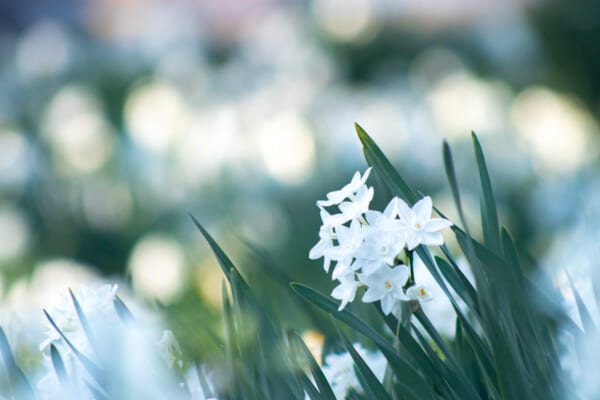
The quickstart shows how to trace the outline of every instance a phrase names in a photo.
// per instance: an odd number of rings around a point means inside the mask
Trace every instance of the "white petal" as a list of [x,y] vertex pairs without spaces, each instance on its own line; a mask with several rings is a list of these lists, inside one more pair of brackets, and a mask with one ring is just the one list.
[[398,288],[402,288],[406,283],[407,282],[410,275],[410,272],[408,267],[402,266],[398,266],[393,269],[393,277],[394,283]]
[[431,197],[427,196],[415,203],[412,209],[413,211],[421,221],[426,221],[431,218],[432,206],[432,202]]
[[429,232],[438,231],[449,227],[453,225],[453,223],[445,219],[441,218],[433,218],[426,223],[423,229],[424,231]]
[[398,197],[394,197],[388,204],[384,210],[383,215],[388,218],[394,218],[397,216],[398,212],[398,205],[399,201],[401,201]]
[[420,244],[421,240],[421,235],[413,231],[408,231],[406,237],[406,246],[408,250],[412,250],[418,246]]
[[372,167],[369,167],[364,173],[361,179],[361,183],[364,184],[366,183],[366,181],[368,178],[372,169]]
[[362,301],[366,303],[373,302],[379,300],[385,296],[386,292],[380,289],[372,287],[369,287],[363,296]]
[[332,290],[331,296],[336,299],[341,300],[352,301],[354,298],[356,290],[356,285],[342,283]]
[[414,213],[412,209],[401,199],[398,199],[397,206],[397,213],[401,220],[406,223],[410,223],[414,217]]
[[442,245],[444,242],[442,234],[439,232],[423,232],[421,235],[421,243],[425,245]]
[[310,250],[309,255],[309,259],[315,260],[323,256],[323,251],[327,248],[331,246],[331,241],[321,240]]
[[392,296],[388,295],[381,299],[381,307],[384,314],[387,315],[392,311],[395,301],[395,300]]
[[338,279],[350,270],[350,266],[338,262],[335,267],[332,273],[332,279]]
[[341,214],[332,214],[334,215],[329,214],[323,219],[322,220],[324,226],[331,227],[336,227],[341,225],[344,223],[348,220],[345,215]]
[[380,268],[381,268],[386,265],[380,261],[376,260],[375,261],[371,261],[367,263],[365,263],[362,269],[363,275],[370,275],[377,272]]
[[331,206],[338,203],[336,203],[330,200],[318,200],[316,203],[318,207],[326,207]]
[[330,268],[331,260],[330,258],[326,257],[324,257],[324,262],[323,266],[325,271],[326,272],[328,273]]
[[362,183],[362,179],[360,173],[361,172],[356,171],[353,176],[350,183],[343,188],[346,189],[354,188],[361,185]]
[[383,214],[380,212],[372,210],[369,210],[365,212],[365,218],[369,225],[376,225],[378,221],[382,216]]

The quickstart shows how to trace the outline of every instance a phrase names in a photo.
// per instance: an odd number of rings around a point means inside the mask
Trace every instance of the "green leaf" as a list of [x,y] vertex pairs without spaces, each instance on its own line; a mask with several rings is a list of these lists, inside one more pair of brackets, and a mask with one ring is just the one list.
[[310,369],[316,384],[322,397],[319,398],[322,400],[336,400],[335,395],[330,385],[317,362],[308,348],[300,336],[294,333],[294,338],[295,338],[300,348],[308,361],[309,367]]
[[230,271],[235,270],[241,277],[241,275],[237,269],[216,242],[211,236],[191,213],[189,214],[197,228],[198,228],[208,243],[216,257],[221,268],[226,277],[230,282]]
[[371,340],[375,343],[385,356],[404,391],[411,393],[415,399],[423,400],[428,399],[436,399],[437,397],[433,392],[428,382],[416,371],[409,361],[397,353],[391,344],[374,330],[353,314],[346,310],[338,311],[338,305],[328,297],[317,291],[307,286],[297,283],[291,283],[292,288],[301,296],[323,310],[331,314]]
[[319,392],[308,378],[307,376],[303,375],[301,375],[300,379],[303,387],[306,392],[311,400],[321,400],[322,398]]
[[232,313],[232,307],[229,299],[225,282],[223,280],[222,287],[222,300],[223,308],[222,312],[224,325],[225,347],[227,366],[227,372],[229,376],[229,380],[230,384],[227,388],[232,398],[237,399],[242,398],[243,391],[242,386],[244,379],[238,372],[238,366],[236,362],[237,355],[239,354],[238,346]]
[[416,194],[403,179],[398,173],[380,149],[362,127],[357,123],[355,123],[355,128],[363,147],[363,153],[368,164],[372,166],[393,195],[396,195],[402,198],[411,206],[420,198]]
[[493,251],[500,255],[500,240],[498,216],[492,188],[484,156],[480,143],[475,133],[472,131],[472,138],[477,165],[479,173],[483,199],[482,206],[482,224],[484,236],[484,241],[489,247]]
[[341,338],[344,345],[354,361],[358,379],[366,393],[370,394],[370,397],[375,400],[392,400],[390,396],[382,384],[377,378],[366,363],[339,329],[334,321],[338,333]]
[[419,308],[414,313],[415,316],[440,350],[444,356],[449,365],[450,369],[453,373],[453,377],[455,377],[457,382],[455,382],[455,391],[460,389],[463,397],[467,396],[470,398],[477,398],[478,395],[476,390],[469,381],[456,360],[454,355],[450,350],[446,343],[435,328],[421,308]]
[[439,268],[441,273],[454,290],[469,307],[473,311],[478,312],[478,305],[477,294],[475,290],[459,268],[451,258],[452,265],[442,258],[437,256],[434,256],[436,263]]

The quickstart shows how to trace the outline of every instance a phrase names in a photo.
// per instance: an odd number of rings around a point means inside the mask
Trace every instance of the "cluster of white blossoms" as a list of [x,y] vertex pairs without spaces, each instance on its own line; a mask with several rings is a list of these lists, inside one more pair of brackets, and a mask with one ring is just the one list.
[[[94,289],[82,285],[75,295],[93,335],[93,342],[85,330],[75,308],[73,300],[67,293],[62,294],[60,302],[49,310],[49,314],[56,325],[74,347],[94,364],[103,366],[103,379],[111,385],[119,385],[119,398],[170,399],[183,398],[197,400],[205,400],[199,386],[188,380],[196,374],[182,371],[181,350],[173,333],[169,330],[163,330],[153,322],[136,320],[124,321],[118,315],[114,305],[118,285],[103,285]],[[36,386],[37,392],[41,400],[60,398],[69,400],[74,399],[94,399],[98,397],[94,393],[103,393],[104,388],[99,385],[78,357],[53,326],[49,322],[45,340],[40,345],[43,357],[41,376]],[[61,356],[69,382],[61,382],[51,359],[51,345],[55,346]],[[177,371],[182,372],[184,376],[179,378]],[[187,390],[182,392],[184,386]]]
[[409,268],[398,259],[404,249],[411,251],[420,245],[443,245],[443,237],[439,231],[452,225],[448,220],[441,218],[432,218],[432,199],[427,196],[416,202],[412,208],[399,198],[395,196],[382,212],[368,209],[374,193],[373,189],[365,184],[372,168],[368,168],[362,176],[357,171],[350,182],[341,189],[327,194],[327,199],[318,201],[322,222],[319,234],[320,240],[310,251],[309,258],[313,259],[324,258],[324,269],[328,273],[332,262],[336,262],[331,277],[339,282],[330,295],[341,301],[340,310],[355,299],[357,288],[363,285],[367,288],[362,298],[363,302],[380,301],[382,310],[387,316],[399,301],[418,300],[424,301],[430,298],[427,288],[415,284]]
[[[352,357],[348,352],[338,354],[331,354],[325,357],[324,364],[322,370],[329,383],[335,395],[336,399],[344,399],[353,391],[357,393],[364,393],[356,374]],[[354,343],[353,346],[357,352],[373,372],[380,382],[383,382],[387,361],[381,352],[370,352],[363,348],[360,343]]]

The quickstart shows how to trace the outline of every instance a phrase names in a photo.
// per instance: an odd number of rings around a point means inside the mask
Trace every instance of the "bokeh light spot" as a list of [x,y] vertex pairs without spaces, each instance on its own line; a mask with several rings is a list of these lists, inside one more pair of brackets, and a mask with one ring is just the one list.
[[175,299],[183,288],[185,280],[185,259],[183,249],[176,241],[169,237],[161,234],[151,234],[142,238],[135,246],[130,257],[128,267],[132,277],[133,288],[135,292],[147,298],[157,298],[163,302],[168,303]]
[[313,169],[315,161],[315,153],[313,136],[306,122],[297,115],[281,115],[265,123],[259,130],[259,141],[260,151],[268,173],[279,182],[292,185],[301,183],[309,176]]

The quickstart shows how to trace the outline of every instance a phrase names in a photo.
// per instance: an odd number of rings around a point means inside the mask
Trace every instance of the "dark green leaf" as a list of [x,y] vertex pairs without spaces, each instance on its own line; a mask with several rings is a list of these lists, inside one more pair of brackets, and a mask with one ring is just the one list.
[[376,343],[388,361],[394,373],[398,379],[398,382],[406,392],[413,393],[416,399],[433,399],[437,398],[432,391],[430,385],[414,368],[405,358],[398,354],[390,343],[369,326],[347,310],[338,311],[338,307],[336,303],[321,293],[307,286],[297,283],[292,283],[291,286],[298,294],[325,311],[331,314],[371,340]]
[[228,280],[230,280],[230,271],[235,270],[241,277],[241,275],[237,269],[216,242],[197,220],[190,212],[189,214],[197,228],[198,228],[208,243],[216,257],[221,268]]
[[396,195],[402,198],[411,206],[418,200],[418,196],[414,192],[398,173],[380,149],[361,126],[355,123],[355,128],[359,138],[363,146],[363,153],[368,164],[372,166],[393,195]]
[[499,225],[496,206],[492,188],[483,152],[477,136],[472,131],[472,138],[476,160],[478,168],[483,199],[482,206],[482,223],[485,243],[489,246],[490,249],[500,255],[500,244]]
[[371,394],[371,398],[375,400],[391,400],[390,396],[385,389],[381,382],[380,383],[376,376],[366,363],[339,329],[336,323],[336,328],[339,335],[342,339],[344,345],[351,356],[355,364],[357,375],[366,393]]
[[320,399],[325,400],[335,400],[335,396],[327,380],[320,367],[314,358],[312,354],[304,342],[301,337],[296,334],[294,336],[299,345],[300,348],[308,361],[309,367],[321,395]]

